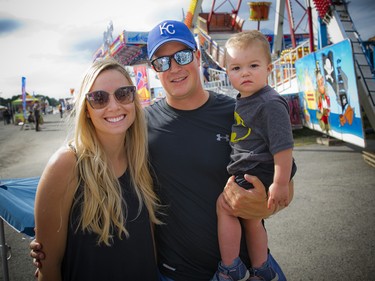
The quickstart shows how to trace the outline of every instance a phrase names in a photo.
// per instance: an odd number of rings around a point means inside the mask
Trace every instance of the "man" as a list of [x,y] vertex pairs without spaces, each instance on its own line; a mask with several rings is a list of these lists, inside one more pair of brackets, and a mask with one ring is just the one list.
[[[166,93],[167,97],[146,108],[148,121],[150,160],[157,176],[156,190],[165,208],[161,217],[165,224],[155,228],[155,236],[159,267],[163,281],[207,281],[213,276],[220,258],[217,235],[216,201],[225,186],[224,197],[229,209],[234,215],[246,218],[265,218],[278,211],[274,209],[267,209],[266,195],[262,184],[257,178],[249,176],[245,177],[256,187],[249,193],[235,184],[233,178],[229,178],[226,168],[229,162],[230,151],[229,138],[233,117],[235,101],[229,97],[204,90],[200,76],[200,54],[194,37],[186,25],[179,21],[165,20],[150,31],[148,38],[148,53],[152,66],[156,72]],[[242,243],[242,258],[249,267],[250,262],[247,256],[245,243]],[[285,280],[279,267],[271,257],[281,280]],[[36,250],[41,246],[32,241],[31,248]],[[36,252],[31,252],[32,257],[44,258]]]
[[[229,176],[226,169],[230,153],[229,138],[234,111],[234,100],[226,96],[204,90],[200,78],[200,52],[197,48],[195,38],[182,22],[165,20],[150,31],[148,39],[148,53],[152,66],[156,72],[166,93],[166,98],[148,107],[149,148],[152,164],[158,177],[159,187],[158,193],[162,202],[166,207],[164,220],[165,224],[155,228],[159,267],[162,275],[173,280],[209,280],[215,271],[220,258],[217,237],[216,200],[223,189]],[[265,206],[266,196],[265,191],[246,192],[230,180],[225,190],[228,207],[236,216],[264,218],[271,215]],[[244,242],[242,244],[242,255],[250,267]],[[283,275],[280,269],[279,275],[281,280]],[[257,192],[262,196],[253,195]]]

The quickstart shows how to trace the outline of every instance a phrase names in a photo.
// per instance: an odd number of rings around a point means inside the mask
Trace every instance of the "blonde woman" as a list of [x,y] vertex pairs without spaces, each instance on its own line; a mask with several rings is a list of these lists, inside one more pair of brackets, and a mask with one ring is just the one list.
[[42,244],[45,258],[38,274],[38,280],[80,280],[149,280],[158,280],[158,273],[155,258],[152,225],[160,223],[155,214],[158,203],[153,187],[152,175],[149,169],[147,145],[147,130],[143,111],[136,93],[136,89],[125,69],[113,59],[104,59],[93,63],[84,76],[80,90],[76,99],[72,116],[74,123],[73,137],[51,157],[41,177],[37,190],[35,208],[36,240]]

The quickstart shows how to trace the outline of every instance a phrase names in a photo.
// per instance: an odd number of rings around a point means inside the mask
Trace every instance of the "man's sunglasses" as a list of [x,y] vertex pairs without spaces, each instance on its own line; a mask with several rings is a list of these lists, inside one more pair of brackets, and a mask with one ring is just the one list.
[[171,59],[173,58],[176,62],[177,64],[182,65],[186,65],[192,62],[194,58],[194,56],[193,58],[194,51],[190,49],[186,49],[177,52],[169,56],[165,56],[159,57],[151,61],[151,63],[156,71],[159,72],[164,72],[171,68]]
[[[102,109],[106,107],[108,105],[109,101],[109,93],[105,91],[101,90],[92,92],[86,94],[86,98],[90,105],[93,109]],[[115,98],[118,103],[123,104],[128,104],[133,102],[135,97],[136,90],[136,86],[125,86],[117,89],[114,93]]]

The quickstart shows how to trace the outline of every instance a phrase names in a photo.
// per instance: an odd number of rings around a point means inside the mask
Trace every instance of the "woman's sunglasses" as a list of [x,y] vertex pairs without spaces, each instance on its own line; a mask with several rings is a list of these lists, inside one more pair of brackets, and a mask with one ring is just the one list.
[[176,62],[177,64],[182,65],[186,65],[192,62],[194,57],[193,58],[194,51],[190,49],[186,49],[177,52],[172,55],[159,57],[151,61],[151,63],[156,71],[159,72],[164,72],[171,68],[171,59],[173,58]]
[[[93,109],[102,109],[106,107],[108,105],[109,101],[109,93],[105,91],[101,90],[92,92],[86,94],[86,98],[90,105]],[[136,86],[125,86],[117,89],[114,93],[115,98],[118,103],[123,104],[128,104],[133,102],[135,97],[136,90]]]

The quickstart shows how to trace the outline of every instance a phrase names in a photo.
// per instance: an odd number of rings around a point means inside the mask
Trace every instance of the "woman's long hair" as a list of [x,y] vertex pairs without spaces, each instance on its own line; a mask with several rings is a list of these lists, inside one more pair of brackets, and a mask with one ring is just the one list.
[[[126,198],[122,198],[122,194],[120,185],[97,137],[95,127],[87,115],[87,106],[85,94],[89,92],[94,82],[100,73],[107,70],[115,70],[123,74],[130,84],[133,84],[128,72],[117,62],[113,58],[95,61],[88,70],[83,79],[80,90],[76,98],[72,114],[74,122],[74,136],[71,142],[75,148],[77,157],[77,164],[79,179],[78,185],[83,185],[83,197],[82,216],[79,224],[82,230],[98,234],[98,244],[103,242],[109,246],[114,232],[120,237],[129,235],[125,226],[126,214],[126,209],[122,208],[124,201],[126,204]],[[142,208],[146,205],[151,222],[158,224],[161,223],[155,215],[159,202],[153,189],[153,183],[148,160],[148,150],[147,129],[143,109],[137,95],[134,100],[135,110],[135,120],[126,133],[124,144],[128,161],[128,167],[133,185],[139,201],[138,215]]]

